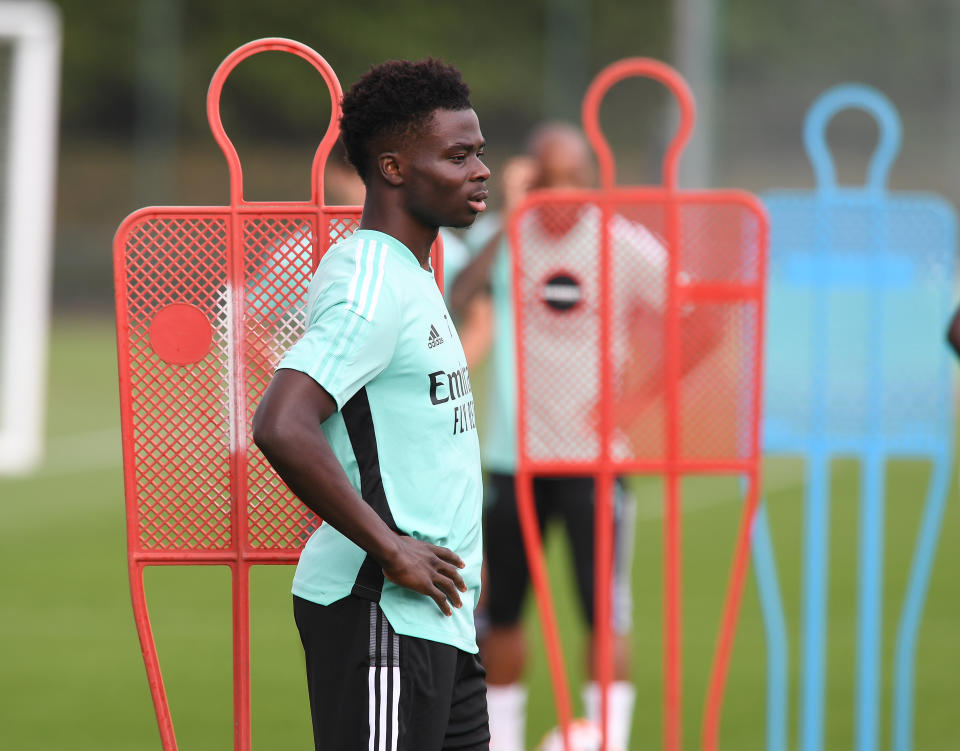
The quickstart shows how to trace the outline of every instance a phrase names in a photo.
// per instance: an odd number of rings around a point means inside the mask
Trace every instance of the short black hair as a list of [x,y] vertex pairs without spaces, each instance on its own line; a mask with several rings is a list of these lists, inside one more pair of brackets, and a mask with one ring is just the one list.
[[375,138],[385,136],[402,136],[418,131],[437,109],[456,111],[470,109],[469,90],[457,69],[433,57],[421,61],[391,60],[371,67],[346,93],[342,101],[341,134],[348,158],[365,182],[370,165],[369,143]]

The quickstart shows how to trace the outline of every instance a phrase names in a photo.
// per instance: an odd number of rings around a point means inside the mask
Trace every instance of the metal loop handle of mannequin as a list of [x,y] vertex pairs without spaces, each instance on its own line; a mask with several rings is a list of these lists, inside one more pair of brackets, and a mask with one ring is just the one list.
[[307,61],[321,74],[327,86],[331,99],[330,121],[313,159],[311,175],[311,203],[318,204],[323,195],[323,169],[328,155],[339,135],[339,125],[342,97],[342,89],[334,71],[324,58],[311,48],[299,42],[283,38],[262,38],[242,45],[225,58],[214,73],[207,93],[207,115],[210,128],[227,161],[230,178],[230,204],[236,206],[247,203],[243,197],[243,178],[242,169],[236,149],[224,130],[220,112],[220,101],[224,83],[239,63],[257,54],[273,51],[279,51],[291,53]]

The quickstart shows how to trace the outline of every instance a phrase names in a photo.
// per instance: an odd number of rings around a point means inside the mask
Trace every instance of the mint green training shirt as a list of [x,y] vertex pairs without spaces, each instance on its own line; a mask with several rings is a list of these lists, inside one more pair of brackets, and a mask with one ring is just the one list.
[[477,652],[473,615],[480,588],[482,486],[473,397],[463,349],[431,272],[422,268],[410,250],[391,236],[371,230],[357,230],[351,237],[333,246],[322,258],[308,291],[308,327],[303,337],[285,354],[278,367],[302,371],[318,382],[334,399],[339,410],[320,426],[350,480],[361,496],[400,532],[453,550],[467,563],[461,574],[469,590],[461,595],[463,606],[446,617],[431,598],[387,582],[371,558],[364,566],[365,552],[328,524],[322,524],[308,540],[297,566],[292,589],[295,595],[326,606],[352,593],[378,601],[397,633],[447,643],[467,652]]

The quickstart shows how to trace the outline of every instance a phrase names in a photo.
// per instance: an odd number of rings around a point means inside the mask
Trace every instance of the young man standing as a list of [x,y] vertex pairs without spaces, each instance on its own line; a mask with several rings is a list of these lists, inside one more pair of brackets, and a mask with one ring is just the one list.
[[254,416],[254,440],[286,483],[324,522],[307,542],[293,579],[294,611],[304,648],[316,748],[416,751],[489,748],[484,671],[477,660],[473,613],[481,582],[481,481],[472,392],[463,351],[429,267],[429,251],[440,226],[467,227],[485,207],[489,171],[482,162],[484,142],[467,88],[456,70],[434,59],[420,62],[392,61],[372,68],[344,96],[341,129],[347,153],[367,187],[359,230],[324,255],[309,289],[308,330],[283,358]]

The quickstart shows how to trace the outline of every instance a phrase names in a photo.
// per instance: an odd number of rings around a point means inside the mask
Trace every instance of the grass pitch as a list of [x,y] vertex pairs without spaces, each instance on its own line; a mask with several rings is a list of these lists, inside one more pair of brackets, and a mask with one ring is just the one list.
[[[136,750],[160,747],[128,596],[114,338],[108,320],[57,320],[52,341],[47,455],[41,470],[25,479],[0,478],[0,747],[7,749]],[[148,568],[147,591],[180,749],[206,751],[232,748],[230,598],[228,570],[208,567]],[[691,479],[684,484],[684,748],[698,747],[703,701],[740,507],[737,482],[729,479]],[[253,571],[253,747],[274,750],[310,748],[310,729],[300,647],[291,613],[290,567],[260,567]],[[960,513],[952,487],[918,645],[915,749],[960,749],[957,697],[960,693]],[[839,461],[832,476],[826,748],[849,748],[853,745],[858,471],[855,462]],[[638,697],[632,740],[634,748],[659,748],[661,709],[661,541],[660,482],[637,478],[634,486],[639,496],[634,569],[635,669]],[[883,656],[883,747],[889,747],[891,670],[894,638],[929,471],[921,462],[896,462],[888,470]],[[802,464],[778,459],[765,464],[767,499],[791,641],[791,748],[796,746],[802,534]],[[727,690],[721,737],[722,749],[763,749],[765,701],[765,642],[753,578],[747,583]],[[571,678],[583,680],[582,629],[576,607],[562,534],[548,534],[548,551]],[[532,601],[526,611],[531,655],[528,737],[531,746],[555,723],[544,657]]]

